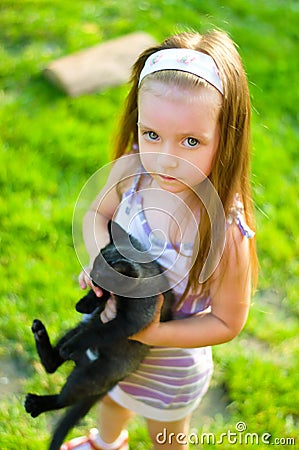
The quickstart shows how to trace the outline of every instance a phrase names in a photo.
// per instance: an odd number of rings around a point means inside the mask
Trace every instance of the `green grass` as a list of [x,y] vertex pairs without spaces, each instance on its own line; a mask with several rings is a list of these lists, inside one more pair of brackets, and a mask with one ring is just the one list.
[[[76,282],[80,268],[72,243],[72,213],[81,187],[96,170],[108,161],[112,136],[116,127],[120,106],[127,92],[124,86],[73,99],[64,95],[49,84],[41,74],[46,64],[56,58],[127,33],[140,30],[150,32],[158,41],[174,32],[191,28],[201,31],[217,26],[229,32],[239,46],[249,78],[253,107],[253,188],[257,213],[258,243],[261,271],[258,291],[254,298],[248,323],[241,335],[232,342],[215,348],[215,371],[211,391],[222,390],[225,395],[225,405],[214,405],[206,421],[196,420],[196,432],[212,432],[218,437],[229,430],[235,431],[235,424],[241,420],[247,423],[247,432],[262,434],[268,432],[275,438],[298,437],[298,313],[298,249],[298,161],[298,105],[299,101],[298,40],[299,5],[297,1],[239,0],[216,1],[190,0],[102,0],[59,1],[35,0],[2,0],[0,4],[0,109],[1,151],[0,182],[1,186],[0,213],[1,228],[0,249],[1,300],[0,305],[0,389],[0,438],[2,450],[45,448],[58,413],[54,413],[32,420],[24,411],[22,405],[25,391],[54,392],[63,382],[67,368],[52,376],[46,375],[38,362],[30,331],[31,320],[36,316],[46,318],[51,334],[55,335],[78,319],[73,307],[81,293]],[[147,450],[150,446],[143,420],[136,420],[130,425],[132,449]],[[97,412],[93,410],[73,435],[95,424]],[[240,448],[226,440],[224,444],[210,444],[209,448]],[[6,375],[12,364],[16,377]],[[269,448],[261,443],[255,448]]]

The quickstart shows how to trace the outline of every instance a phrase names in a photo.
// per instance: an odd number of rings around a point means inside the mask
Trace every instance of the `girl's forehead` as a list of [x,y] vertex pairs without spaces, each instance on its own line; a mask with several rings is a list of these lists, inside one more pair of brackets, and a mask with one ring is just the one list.
[[203,102],[210,106],[216,110],[220,109],[222,102],[222,96],[215,88],[209,85],[199,85],[191,87],[185,87],[183,88],[172,83],[168,83],[156,80],[150,80],[143,84],[140,89],[138,98],[139,102],[139,107],[143,105],[144,101],[149,102],[153,99],[170,100],[175,103],[184,103],[187,105],[196,105],[199,101],[202,105]]

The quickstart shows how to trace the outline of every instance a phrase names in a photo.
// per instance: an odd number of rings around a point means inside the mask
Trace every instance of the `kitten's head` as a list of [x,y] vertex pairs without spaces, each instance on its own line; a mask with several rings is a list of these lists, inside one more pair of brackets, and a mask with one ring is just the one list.
[[[161,268],[144,249],[137,239],[131,236],[115,222],[110,221],[108,227],[110,237],[110,241],[100,252],[96,258],[90,275],[94,284],[109,291],[125,296],[129,296],[140,297],[144,294],[148,296],[152,295],[153,278],[161,273]],[[165,278],[160,277],[159,280],[155,279],[155,285],[161,284],[160,293],[169,288],[164,286],[165,282]]]
[[[115,272],[130,278],[137,279],[142,276],[140,264],[136,263],[137,252],[142,251],[142,247],[138,241],[130,236],[115,222],[109,221],[108,226],[110,241],[100,252],[96,258],[90,275],[94,284],[98,286],[103,286],[103,282],[115,282],[116,276]],[[114,270],[109,270],[110,268]]]
[[[131,278],[139,278],[140,274],[137,266],[132,262],[128,260],[117,255],[114,255],[118,257],[116,258],[106,260],[105,256],[107,256],[107,252],[102,252],[97,256],[90,274],[92,281],[95,286],[101,287],[103,281],[103,277],[113,277],[113,272],[107,274],[107,267],[105,263],[106,261],[112,269],[120,274],[124,275]],[[109,252],[109,257],[115,256]],[[104,255],[104,261],[103,257]]]

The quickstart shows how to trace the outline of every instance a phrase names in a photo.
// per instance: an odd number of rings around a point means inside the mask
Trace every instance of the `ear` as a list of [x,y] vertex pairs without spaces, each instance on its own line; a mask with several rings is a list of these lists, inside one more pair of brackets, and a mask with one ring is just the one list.
[[133,262],[129,261],[125,259],[121,259],[123,260],[119,260],[112,264],[113,269],[122,274],[129,277],[134,278],[139,278],[139,272]]
[[110,239],[110,243],[112,244],[115,242],[121,242],[125,240],[126,239],[128,240],[129,238],[127,232],[117,223],[111,220],[109,220],[108,225],[108,230]]

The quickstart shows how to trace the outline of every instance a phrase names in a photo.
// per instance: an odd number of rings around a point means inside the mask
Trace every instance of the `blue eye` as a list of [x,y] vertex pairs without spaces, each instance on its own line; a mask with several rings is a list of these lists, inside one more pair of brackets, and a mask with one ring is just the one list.
[[187,137],[189,138],[186,138],[184,142],[186,146],[191,147],[189,148],[195,147],[199,144],[199,140],[195,138],[191,137]]
[[146,137],[150,140],[154,141],[158,139],[158,137],[157,133],[156,133],[153,131],[149,131],[145,133]]

